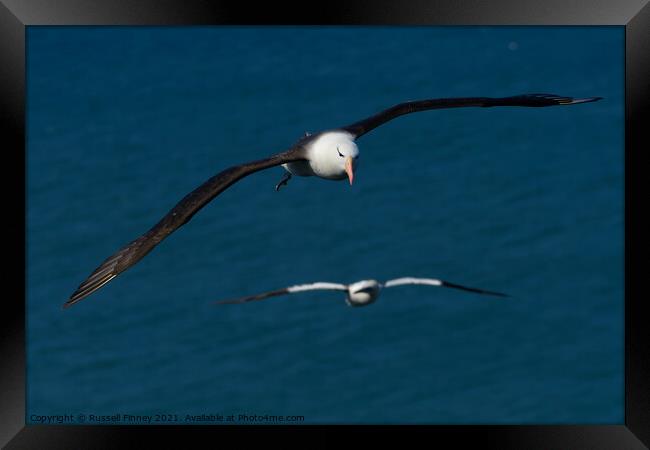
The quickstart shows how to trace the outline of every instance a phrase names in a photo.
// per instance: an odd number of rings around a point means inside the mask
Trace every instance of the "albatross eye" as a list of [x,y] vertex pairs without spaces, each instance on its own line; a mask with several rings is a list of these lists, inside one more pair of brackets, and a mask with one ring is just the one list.
[[344,156],[339,150],[337,146],[337,151],[340,157],[344,157]]

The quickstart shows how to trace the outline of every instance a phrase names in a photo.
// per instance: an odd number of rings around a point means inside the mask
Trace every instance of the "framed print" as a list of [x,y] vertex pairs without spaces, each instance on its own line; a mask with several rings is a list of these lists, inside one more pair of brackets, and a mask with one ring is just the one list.
[[36,2],[2,2],[3,120],[10,126],[5,138],[12,169],[6,176],[11,256],[9,280],[18,294],[9,297],[4,344],[2,443],[10,449],[46,445],[68,449],[80,436],[93,447],[148,440],[151,435],[187,440],[190,433],[319,432],[341,429],[427,433],[463,444],[488,441],[496,448],[647,448],[647,346],[630,256],[639,251],[629,241],[639,223],[632,215],[644,131],[640,117],[647,101],[648,6],[643,2],[591,6],[455,3],[364,8],[360,4],[330,5],[319,18],[291,9],[270,11],[226,3],[62,3],[55,8]]

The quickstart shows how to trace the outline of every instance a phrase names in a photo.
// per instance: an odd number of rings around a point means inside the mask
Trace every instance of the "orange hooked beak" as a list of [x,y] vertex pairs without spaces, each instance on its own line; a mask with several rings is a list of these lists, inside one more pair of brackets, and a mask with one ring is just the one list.
[[354,176],[353,169],[353,162],[352,157],[348,156],[346,157],[345,166],[345,170],[348,176],[350,185],[354,184],[353,183]]

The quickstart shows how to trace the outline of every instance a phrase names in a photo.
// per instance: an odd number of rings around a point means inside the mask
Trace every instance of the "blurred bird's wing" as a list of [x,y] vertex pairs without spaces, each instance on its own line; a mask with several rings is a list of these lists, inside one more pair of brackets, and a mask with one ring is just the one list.
[[482,294],[504,297],[508,297],[508,295],[501,293],[468,287],[460,285],[437,279],[427,278],[421,278],[406,277],[389,280],[385,282],[383,286],[387,288],[404,285],[423,285],[444,287],[451,288]]
[[297,285],[249,296],[228,300],[218,301],[214,303],[221,304],[243,303],[251,301],[260,300],[270,297],[290,294],[307,291],[318,290],[327,290],[348,291],[348,286],[343,284],[324,282],[316,282],[316,283]]

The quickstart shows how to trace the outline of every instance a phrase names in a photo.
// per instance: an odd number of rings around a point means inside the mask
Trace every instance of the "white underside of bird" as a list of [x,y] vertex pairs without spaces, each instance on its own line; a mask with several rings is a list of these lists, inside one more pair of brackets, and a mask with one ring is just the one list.
[[350,306],[365,306],[375,302],[379,295],[381,289],[384,285],[373,279],[368,280],[364,280],[353,283],[348,286],[348,291],[346,297],[346,303]]
[[[337,180],[348,178],[352,185],[354,174],[354,170],[358,163],[359,150],[354,140],[354,136],[350,133],[338,131],[322,132],[314,141],[309,143],[306,149],[307,161],[301,161],[283,164],[282,165],[290,174],[300,176],[317,176],[324,179]],[[333,152],[334,147],[337,151]]]

